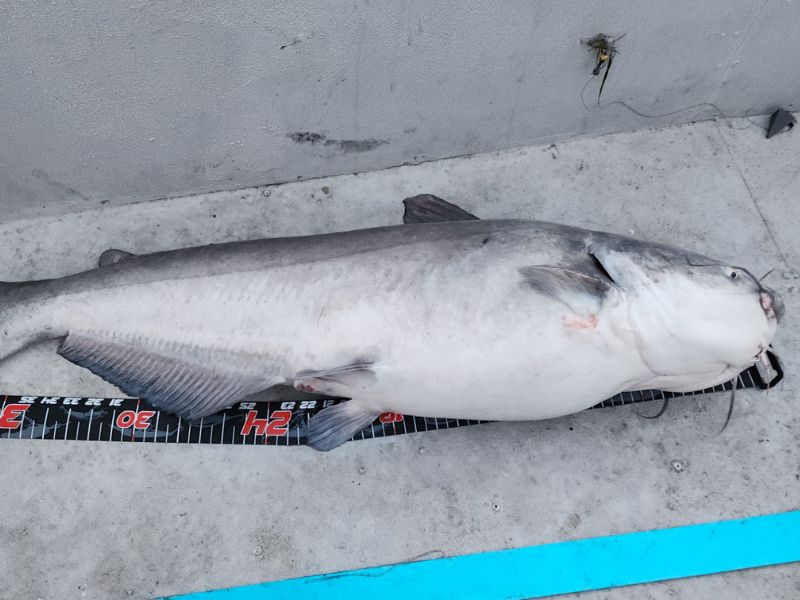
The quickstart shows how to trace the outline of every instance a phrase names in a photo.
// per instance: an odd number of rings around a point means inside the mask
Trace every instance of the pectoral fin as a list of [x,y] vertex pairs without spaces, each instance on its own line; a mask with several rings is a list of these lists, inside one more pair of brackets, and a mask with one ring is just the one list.
[[527,266],[520,269],[523,279],[523,284],[540,293],[560,301],[577,314],[585,314],[596,311],[612,284],[602,278],[566,268],[546,265]]
[[609,249],[600,245],[596,247],[589,247],[590,255],[598,267],[612,279],[614,283],[623,288],[631,288],[648,280],[648,277],[644,270],[632,259],[629,253]]
[[373,380],[375,376],[372,361],[358,360],[349,364],[325,370],[306,370],[298,372],[294,379],[294,387],[297,391],[324,395],[350,397],[354,396]]

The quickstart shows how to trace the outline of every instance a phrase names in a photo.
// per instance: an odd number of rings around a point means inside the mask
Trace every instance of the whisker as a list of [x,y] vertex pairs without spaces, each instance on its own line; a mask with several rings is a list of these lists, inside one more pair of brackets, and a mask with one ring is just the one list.
[[654,415],[646,415],[638,413],[639,416],[648,419],[654,419],[658,418],[663,415],[667,408],[669,404],[669,397],[664,397],[663,403],[661,409]]
[[723,426],[718,435],[724,432],[730,421],[732,414],[734,406],[735,400],[735,393],[737,385],[737,376],[732,380],[732,384],[730,400],[728,411],[725,422]]

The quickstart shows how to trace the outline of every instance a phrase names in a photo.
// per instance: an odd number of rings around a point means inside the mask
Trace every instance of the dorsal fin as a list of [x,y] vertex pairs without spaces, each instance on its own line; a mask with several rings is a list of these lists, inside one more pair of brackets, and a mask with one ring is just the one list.
[[422,194],[402,200],[405,207],[403,219],[404,224],[418,223],[443,222],[473,220],[479,220],[477,217],[455,205],[433,195],[429,194]]
[[116,249],[108,249],[101,254],[98,260],[98,266],[103,267],[116,264],[135,255],[129,252]]

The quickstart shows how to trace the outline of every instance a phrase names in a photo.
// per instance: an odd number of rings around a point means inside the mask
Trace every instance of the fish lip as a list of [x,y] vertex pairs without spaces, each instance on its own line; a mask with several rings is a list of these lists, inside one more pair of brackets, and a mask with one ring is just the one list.
[[780,322],[783,318],[785,314],[785,306],[782,300],[779,296],[775,295],[773,297],[773,309],[776,315],[776,321]]
[[772,290],[768,288],[761,287],[759,291],[759,298],[760,304],[768,320],[773,320],[779,323],[783,318],[785,311],[785,307],[783,302],[779,296]]

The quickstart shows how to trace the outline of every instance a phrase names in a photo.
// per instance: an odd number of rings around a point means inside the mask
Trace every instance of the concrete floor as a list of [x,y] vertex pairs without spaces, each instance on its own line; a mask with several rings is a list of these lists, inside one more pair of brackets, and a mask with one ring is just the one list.
[[[776,341],[788,379],[770,393],[742,393],[727,431],[717,436],[727,405],[721,398],[676,400],[662,418],[651,422],[636,415],[655,406],[606,409],[545,422],[501,423],[348,444],[326,455],[304,448],[167,446],[10,440],[0,442],[6,483],[0,489],[0,597],[12,599],[130,598],[138,599],[408,560],[413,557],[449,555],[783,511],[800,506],[800,412],[797,408],[800,366],[800,266],[797,131],[766,141],[763,131],[743,120],[605,136],[357,175],[119,207],[0,225],[0,279],[12,280],[56,276],[90,268],[104,249],[112,247],[141,252],[236,239],[322,232],[401,222],[403,197],[424,192],[440,195],[483,217],[527,217],[597,228],[680,245],[748,267],[758,274],[775,269],[766,281],[783,295],[788,314]],[[800,564],[585,594],[580,598],[795,598],[800,596]],[[0,386],[6,393],[115,395],[114,388],[56,356],[52,345],[21,354],[0,367]],[[677,458],[687,467],[678,473],[669,464]]]

